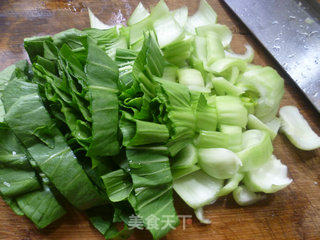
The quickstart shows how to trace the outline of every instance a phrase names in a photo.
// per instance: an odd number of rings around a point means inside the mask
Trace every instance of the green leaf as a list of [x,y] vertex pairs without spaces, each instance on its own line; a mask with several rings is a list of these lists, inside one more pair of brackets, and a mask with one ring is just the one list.
[[162,184],[167,184],[172,182],[172,177],[170,169],[169,160],[167,155],[167,151],[160,148],[147,148],[143,150],[135,149],[127,149],[126,152],[129,163],[129,166],[131,170],[131,175],[133,182],[134,188],[146,186],[158,186]]
[[[56,127],[51,127],[50,135],[47,140],[54,143],[54,147],[50,147],[39,140],[34,139],[33,134],[37,129],[45,127],[51,122],[50,117],[42,103],[38,93],[37,85],[33,84],[34,86],[33,91],[27,92],[23,95],[10,107],[5,119],[12,130],[27,148],[28,151],[39,167],[46,175],[59,191],[74,205],[80,209],[86,209],[101,204],[103,201],[95,186],[91,182],[87,176],[71,150],[66,143],[63,137]],[[23,85],[17,86],[17,89],[10,88],[11,81],[7,88],[6,92],[15,91],[21,92]],[[37,114],[37,121],[33,121],[33,114]],[[6,102],[6,97],[3,102]]]
[[117,82],[118,78],[118,72],[117,67],[110,58],[89,39],[88,42],[88,55],[86,67],[86,74],[88,79],[89,93],[91,100],[91,109],[93,122],[92,127],[92,142],[89,148],[87,155],[92,156],[106,156],[115,155],[119,152],[118,131],[118,100],[117,96],[118,88]]
[[[179,220],[174,208],[173,202],[172,191],[172,186],[168,185],[162,185],[164,186],[152,187],[143,187],[136,190],[136,202],[137,200],[136,212],[142,219],[145,226],[151,233],[154,239],[159,239],[163,237],[170,231],[174,228],[179,225]],[[157,220],[158,226],[156,229],[150,224],[152,220],[151,219]]]
[[23,216],[24,214],[24,213],[20,208],[17,203],[15,199],[9,198],[8,198],[1,196],[1,193],[0,195],[3,199],[6,204],[11,208],[13,212],[19,216]]
[[8,129],[0,128],[0,189],[0,194],[5,197],[13,197],[36,190],[41,188],[35,173],[31,167],[27,158],[25,151],[16,138],[12,132]]
[[40,190],[26,194],[16,199],[17,203],[20,208],[31,221],[33,221],[36,226],[41,229],[47,226],[58,219],[62,217],[66,212],[57,201],[54,196],[50,190],[44,189],[45,190]]
[[120,168],[119,170],[114,171],[104,175],[101,177],[104,183],[109,199],[113,202],[118,202],[127,199],[133,188],[132,187],[131,178],[130,180],[130,175]]
[[[40,141],[44,143],[49,147],[53,148],[54,144],[51,138],[50,133],[53,123],[50,117],[45,110],[44,106],[41,103],[40,97],[38,95],[38,89],[37,85],[30,83],[24,82],[19,79],[15,79],[10,81],[6,88],[3,98],[3,101],[6,111],[5,121],[10,123],[9,125],[14,131],[16,135],[19,135],[19,139],[28,147]],[[41,121],[34,121],[33,117],[35,116],[36,115],[38,119],[41,119]],[[38,108],[33,107],[38,105]]]

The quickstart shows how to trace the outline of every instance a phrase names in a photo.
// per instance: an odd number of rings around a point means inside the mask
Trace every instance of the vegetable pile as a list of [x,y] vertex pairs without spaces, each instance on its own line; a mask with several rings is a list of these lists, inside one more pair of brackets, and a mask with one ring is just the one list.
[[[288,186],[292,180],[287,177],[287,167],[273,155],[272,141],[276,136],[280,127],[294,145],[306,151],[320,147],[320,138],[314,133],[295,107],[289,106],[280,109],[280,118],[276,117],[284,90],[284,81],[273,68],[252,65],[253,49],[248,45],[245,55],[235,54],[230,47],[232,35],[228,27],[216,23],[216,14],[206,1],[202,0],[198,10],[193,16],[189,16],[186,6],[170,12],[164,1],[160,1],[150,12],[140,3],[125,26],[107,26],[97,19],[89,9],[89,14],[92,28],[83,30],[71,29],[52,36],[25,38],[24,45],[32,64],[24,60],[5,69],[0,75],[0,194],[17,215],[26,215],[39,228],[44,228],[65,214],[63,201],[66,200],[79,210],[84,210],[92,223],[107,239],[126,237],[131,233],[130,222],[135,215],[140,217],[145,228],[149,230],[155,240],[165,236],[171,229],[180,223],[173,204],[173,190],[194,210],[201,223],[211,223],[204,217],[202,207],[213,203],[218,198],[232,193],[235,200],[241,206],[252,204],[265,197],[262,193],[273,193]],[[150,227],[150,220],[157,220],[158,228]],[[170,215],[170,224],[162,220]],[[123,223],[120,231],[117,223]]]

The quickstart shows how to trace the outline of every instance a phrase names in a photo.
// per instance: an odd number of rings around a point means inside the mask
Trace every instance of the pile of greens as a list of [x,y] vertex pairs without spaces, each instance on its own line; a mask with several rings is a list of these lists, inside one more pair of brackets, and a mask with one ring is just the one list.
[[[0,72],[0,195],[17,214],[26,216],[41,229],[65,215],[64,200],[78,209],[85,211],[93,225],[108,239],[129,237],[133,216],[138,216],[145,228],[149,230],[155,240],[165,236],[171,229],[180,223],[173,204],[173,190],[194,210],[201,223],[211,223],[204,217],[202,207],[212,203],[219,197],[232,193],[235,200],[240,206],[248,205],[264,198],[263,193],[273,193],[289,185],[292,180],[287,177],[287,167],[274,156],[272,143],[282,123],[283,130],[297,147],[310,150],[320,146],[320,138],[313,132],[295,107],[285,107],[280,112],[280,119],[276,117],[284,90],[284,81],[273,68],[252,65],[253,51],[249,45],[244,55],[235,54],[230,47],[232,35],[228,27],[216,23],[216,14],[206,1],[201,0],[198,11],[190,17],[186,7],[170,11],[164,1],[160,1],[149,13],[140,3],[128,21],[128,26],[107,26],[97,19],[89,9],[89,14],[92,28],[83,30],[71,29],[52,36],[44,36],[25,39],[24,45],[31,62],[21,61]],[[149,226],[152,221],[157,220],[157,228]]]

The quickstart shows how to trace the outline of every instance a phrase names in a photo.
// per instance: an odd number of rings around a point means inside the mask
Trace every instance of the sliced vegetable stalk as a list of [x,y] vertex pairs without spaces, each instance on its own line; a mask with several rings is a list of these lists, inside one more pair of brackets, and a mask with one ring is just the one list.
[[198,162],[198,154],[197,150],[193,144],[189,144],[176,155],[173,159],[173,163],[171,167],[173,169],[181,169],[190,167],[194,165]]
[[273,193],[278,191],[288,186],[292,181],[292,179],[288,178],[287,173],[287,166],[281,163],[282,162],[272,155],[268,162],[267,162],[256,170],[249,171],[244,178],[244,182],[248,189],[252,191],[257,192]]
[[222,188],[219,193],[219,196],[225,196],[234,191],[238,186],[241,181],[244,177],[244,174],[240,173],[237,173],[233,175],[232,178],[228,179],[226,183]]
[[145,8],[141,2],[140,1],[138,5],[132,13],[127,23],[129,26],[137,23],[140,22],[150,15],[150,14],[146,8]]
[[277,134],[281,124],[281,122],[276,118],[269,122],[265,123],[262,122],[262,121],[252,114],[249,114],[248,117],[247,129],[256,129],[263,130],[269,133],[270,136],[272,140],[276,137]]
[[126,112],[122,112],[122,117],[120,123],[120,128],[122,132],[123,136],[123,146],[134,146],[150,144],[157,143],[166,143],[169,138],[169,132],[166,125],[151,122],[136,120],[131,115]]
[[242,54],[244,55],[234,53],[232,50],[225,50],[225,53],[226,57],[241,59],[246,61],[247,62],[252,62],[254,55],[254,51],[252,47],[248,44],[245,45],[246,50],[245,54]]
[[236,154],[231,151],[227,149],[221,148],[206,148],[208,149],[203,148],[198,150],[199,154],[199,164],[202,170],[209,175],[218,179],[226,179],[230,178],[237,173],[239,169],[242,165],[241,161]]
[[248,120],[247,115],[247,111],[246,109],[239,98],[231,96],[217,96],[216,99],[216,104],[218,119],[219,124],[234,125],[244,127],[246,126]]
[[175,180],[173,184],[173,188],[182,199],[191,207],[195,210],[196,217],[198,218],[201,223],[208,224],[211,222],[207,219],[203,216],[203,211],[202,207],[211,203],[215,202],[218,197],[218,194],[222,186],[223,181],[209,176],[201,170],[198,170]]
[[296,107],[292,106],[285,106],[280,109],[279,113],[281,121],[281,130],[288,138],[293,145],[300,149],[305,150],[312,150],[316,149],[320,147],[320,137],[313,131],[308,123],[304,118]]
[[209,204],[217,199],[218,195],[224,181],[209,176],[201,170],[197,171],[178,179],[174,181],[173,186],[174,189],[178,194],[188,205],[194,209],[197,209]]
[[194,34],[197,27],[203,26],[211,24],[215,24],[216,22],[217,15],[216,14],[209,4],[204,0],[201,0],[199,4],[199,7],[196,13],[192,16],[188,18],[187,22],[186,29],[189,33]]
[[216,131],[208,131],[200,130],[199,135],[195,140],[195,145],[199,148],[225,148],[235,152],[237,152],[241,150],[242,144],[242,132],[240,127],[236,126],[228,126],[226,130],[220,132]]
[[255,116],[264,122],[271,121],[275,116],[279,108],[280,101],[284,93],[284,81],[276,71],[270,67],[257,67],[259,68],[250,69],[244,72],[238,84],[238,86],[245,88],[248,92],[252,92],[256,94],[257,104],[255,108]]
[[108,29],[112,27],[112,26],[107,25],[102,22],[95,16],[91,10],[91,9],[88,8],[89,17],[90,21],[90,24],[91,28],[102,29]]
[[246,206],[251,205],[261,200],[265,199],[265,196],[261,194],[252,192],[249,190],[244,186],[238,186],[233,192],[233,197],[236,202],[241,206]]
[[267,132],[259,130],[248,130],[243,133],[242,146],[243,150],[237,153],[238,157],[241,159],[243,166],[241,167],[241,171],[246,171],[256,169],[260,167],[269,160],[272,154],[273,148],[269,134]]

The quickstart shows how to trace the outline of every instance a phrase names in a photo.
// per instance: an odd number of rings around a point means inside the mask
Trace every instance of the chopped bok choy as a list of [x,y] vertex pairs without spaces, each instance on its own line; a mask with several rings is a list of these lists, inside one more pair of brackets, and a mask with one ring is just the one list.
[[293,145],[300,149],[305,150],[312,150],[316,149],[320,147],[320,138],[311,128],[308,123],[303,117],[296,106],[285,106],[280,109],[279,113],[281,121],[281,130],[288,138]]

